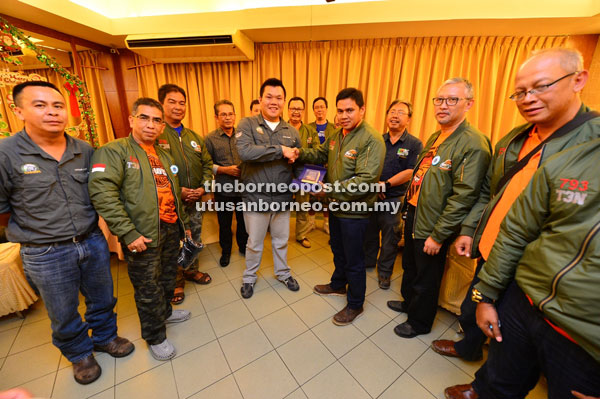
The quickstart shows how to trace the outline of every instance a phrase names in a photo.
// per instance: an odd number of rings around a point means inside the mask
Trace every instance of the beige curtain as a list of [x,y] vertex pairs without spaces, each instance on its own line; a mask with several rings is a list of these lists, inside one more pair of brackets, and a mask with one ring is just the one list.
[[254,93],[258,91],[253,85],[254,80],[252,76],[252,63],[248,62],[192,63],[166,64],[152,64],[149,60],[136,56],[136,65],[148,65],[137,68],[139,96],[158,98],[158,88],[165,83],[173,83],[183,87],[187,94],[188,111],[182,123],[203,136],[216,128],[213,108],[213,104],[221,99],[229,99],[234,105],[238,119],[249,114],[249,106],[253,98],[258,97]]
[[514,78],[519,66],[534,49],[565,45],[567,37],[438,37],[434,38],[406,38],[257,44],[254,62],[193,63],[181,64],[152,64],[147,60],[137,58],[136,63],[143,66],[137,69],[139,95],[156,97],[158,87],[165,83],[176,83],[188,91],[188,115],[183,123],[204,135],[215,127],[212,104],[219,99],[230,99],[234,104],[239,118],[249,115],[248,107],[252,99],[257,97],[261,82],[270,77],[277,77],[283,80],[288,96],[301,96],[307,101],[306,122],[314,120],[311,108],[312,100],[318,96],[325,96],[330,103],[328,117],[332,121],[335,113],[335,97],[342,88],[352,86],[364,91],[366,106],[366,120],[382,133],[385,129],[384,115],[388,104],[396,98],[406,99],[414,104],[414,114],[409,128],[412,133],[424,140],[437,129],[431,99],[443,81],[456,76],[466,77],[474,84],[476,102],[468,117],[469,121],[489,136],[494,143],[514,126],[522,121],[515,106],[508,98],[513,89]]
[[114,140],[115,137],[108,107],[107,101],[100,74],[100,69],[98,69],[98,52],[89,50],[78,52],[78,54],[82,67],[83,76],[82,79],[86,84],[87,89],[90,95],[91,105],[94,112],[97,129],[98,145],[102,145],[110,141]]

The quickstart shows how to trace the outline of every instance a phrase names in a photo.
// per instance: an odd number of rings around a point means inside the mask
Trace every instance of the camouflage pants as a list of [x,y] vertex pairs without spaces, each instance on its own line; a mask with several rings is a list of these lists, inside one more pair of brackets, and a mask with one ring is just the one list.
[[128,273],[134,289],[134,296],[141,326],[142,338],[150,345],[158,344],[166,340],[166,331],[165,320],[171,315],[172,309],[170,302],[174,291],[177,266],[177,258],[179,250],[179,226],[177,222],[172,224],[161,221],[158,246],[149,248],[142,252],[135,254],[128,250],[126,245],[122,245],[128,266]]
[[[184,206],[185,211],[189,217],[192,237],[193,240],[199,243],[203,242],[202,241],[201,236],[203,217],[203,213],[196,210],[196,201],[189,203],[185,203]],[[185,281],[183,269],[180,267],[178,267],[176,281],[176,287],[183,288],[185,285]],[[194,272],[198,271],[199,267],[199,260],[198,259],[186,270],[189,272]]]

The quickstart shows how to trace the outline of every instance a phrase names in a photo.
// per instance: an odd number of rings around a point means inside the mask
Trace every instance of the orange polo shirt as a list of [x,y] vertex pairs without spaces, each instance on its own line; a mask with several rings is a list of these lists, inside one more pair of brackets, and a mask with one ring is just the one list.
[[[493,210],[484,229],[479,245],[479,250],[483,258],[487,259],[499,232],[501,224],[514,202],[528,184],[538,168],[541,155],[541,150],[530,158],[527,164],[518,172],[513,177],[507,184],[505,189]],[[536,127],[529,134],[529,136],[523,144],[518,156],[518,160],[520,160],[541,143]]]
[[422,182],[425,175],[431,166],[433,160],[437,153],[439,147],[453,132],[452,130],[451,132],[441,133],[423,158],[416,173],[415,172],[407,193],[408,203],[416,207],[417,204]]
[[177,216],[175,203],[175,199],[171,190],[171,185],[167,173],[158,156],[154,147],[155,146],[149,146],[141,145],[146,153],[152,169],[153,176],[154,176],[158,199],[160,221],[161,220],[168,223],[175,223],[177,220]]

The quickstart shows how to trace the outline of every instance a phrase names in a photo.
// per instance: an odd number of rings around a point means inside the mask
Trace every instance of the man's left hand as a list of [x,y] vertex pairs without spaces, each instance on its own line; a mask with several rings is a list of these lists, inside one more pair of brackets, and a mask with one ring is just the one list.
[[571,391],[575,398],[580,399],[600,399],[599,397],[594,397],[586,395],[584,395],[576,391]]
[[438,254],[442,245],[442,244],[438,243],[430,237],[428,237],[425,242],[423,250],[427,255],[433,256]]

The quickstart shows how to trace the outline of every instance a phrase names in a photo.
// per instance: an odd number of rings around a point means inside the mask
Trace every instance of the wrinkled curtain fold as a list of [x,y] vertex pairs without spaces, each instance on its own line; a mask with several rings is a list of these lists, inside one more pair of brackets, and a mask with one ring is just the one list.
[[[229,99],[234,103],[238,119],[248,115],[250,100],[257,98],[261,82],[270,77],[282,78],[287,91],[287,97],[302,96],[307,102],[305,122],[314,120],[311,104],[314,97],[323,96],[329,100],[328,120],[332,121],[335,114],[335,97],[341,88],[353,86],[361,89],[365,96],[366,120],[381,132],[385,132],[385,111],[391,101],[398,98],[410,101],[415,107],[409,130],[425,141],[437,128],[431,100],[444,80],[457,76],[467,77],[474,85],[475,103],[468,115],[468,120],[489,136],[494,143],[514,126],[523,121],[508,95],[513,91],[514,79],[519,66],[533,50],[565,45],[567,37],[429,37],[425,38],[400,38],[256,44],[254,62],[244,62],[158,64],[139,67],[137,72],[140,95],[157,97],[158,87],[165,83],[176,83],[188,91],[188,114],[183,123],[204,135],[215,128],[212,105],[220,99]],[[139,66],[150,62],[139,57],[135,60]]]

